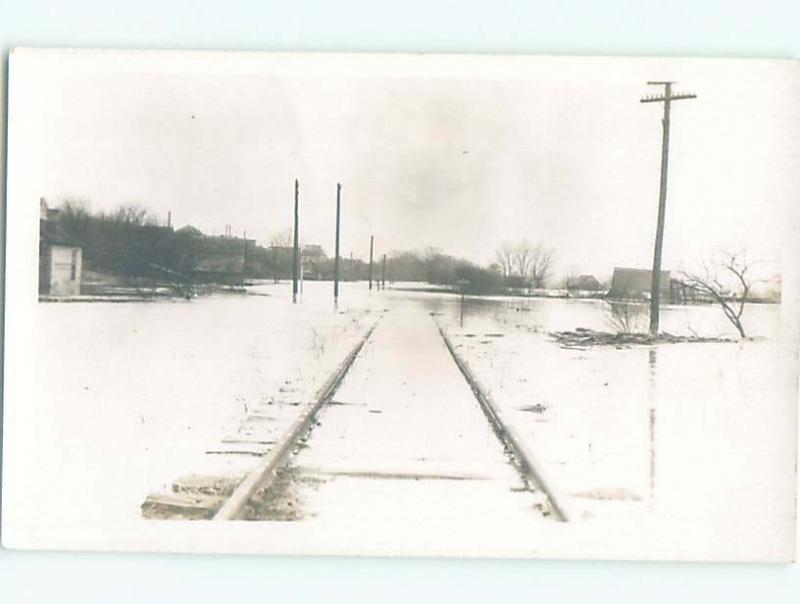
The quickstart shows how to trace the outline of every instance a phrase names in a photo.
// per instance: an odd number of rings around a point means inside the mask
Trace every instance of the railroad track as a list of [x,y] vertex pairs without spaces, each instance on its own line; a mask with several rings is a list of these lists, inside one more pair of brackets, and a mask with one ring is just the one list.
[[[261,458],[258,464],[241,479],[218,479],[219,483],[209,484],[201,479],[197,484],[179,482],[172,486],[176,492],[187,494],[189,502],[194,501],[194,508],[182,495],[170,513],[170,499],[151,495],[142,507],[147,517],[166,517],[201,518],[223,521],[247,519],[254,501],[275,487],[292,454],[301,446],[316,423],[316,418],[321,409],[330,402],[381,319],[377,320],[351,350],[285,432]],[[433,318],[445,346],[466,381],[495,434],[521,478],[526,489],[543,495],[547,501],[544,507],[549,516],[558,521],[568,521],[568,515],[551,484],[532,455],[522,447],[512,428],[504,423],[496,405],[486,390],[481,385],[465,361],[456,351],[444,328]]]
[[247,503],[257,493],[269,490],[277,478],[278,473],[298,444],[314,425],[316,415],[325,404],[330,401],[377,325],[377,321],[353,348],[333,373],[317,391],[313,400],[263,458],[259,464],[238,484],[224,503],[216,512],[212,519],[216,521],[221,521],[242,519],[245,514]]
[[432,314],[432,316],[446,347],[468,384],[498,439],[509,454],[513,464],[519,473],[526,487],[530,490],[537,490],[546,496],[551,516],[557,521],[568,522],[568,514],[542,469],[531,453],[526,450],[512,428],[504,423],[496,405],[486,390],[480,383],[469,367],[467,363],[456,351],[445,330]]
[[274,482],[278,472],[285,464],[289,456],[314,425],[316,416],[322,407],[330,401],[380,320],[380,317],[361,338],[318,390],[278,441],[262,444],[272,444],[271,448],[263,453],[259,451],[207,451],[211,454],[216,453],[228,454],[235,453],[249,454],[262,458],[257,466],[243,477],[218,477],[190,476],[174,481],[171,494],[154,493],[148,496],[141,506],[143,516],[147,518],[168,519],[198,519],[229,520],[242,519],[245,515],[247,503],[256,493],[268,490]]
[[[436,322],[439,333],[447,349],[471,390],[494,432],[520,476],[526,489],[543,494],[546,500],[545,510],[555,521],[568,522],[568,515],[551,483],[546,477],[540,465],[524,447],[512,428],[504,423],[496,405],[472,372],[466,362],[456,351],[444,328]],[[274,483],[280,469],[284,467],[290,453],[294,450],[313,424],[314,415],[325,403],[330,400],[375,326],[373,326],[363,340],[350,354],[341,368],[321,390],[317,404],[307,417],[298,420],[297,426],[285,434],[281,441],[255,470],[241,484],[237,490],[215,516],[214,520],[228,520],[241,518],[246,509],[247,501],[259,492],[266,492]]]

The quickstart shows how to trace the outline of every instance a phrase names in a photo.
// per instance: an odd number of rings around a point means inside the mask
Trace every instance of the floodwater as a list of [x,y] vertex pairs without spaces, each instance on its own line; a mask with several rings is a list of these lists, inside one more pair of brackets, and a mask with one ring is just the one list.
[[[291,285],[284,283],[255,286],[249,295],[217,295],[188,302],[40,304],[28,356],[35,375],[26,401],[6,401],[6,424],[16,428],[6,436],[5,455],[26,461],[5,472],[4,509],[29,544],[117,548],[141,538],[140,505],[146,496],[182,476],[242,472],[258,461],[256,455],[217,456],[234,439],[273,442],[294,417],[297,402],[307,400],[378,316],[403,318],[411,325],[440,325],[529,452],[537,459],[568,511],[572,526],[617,521],[613,540],[601,532],[597,554],[626,555],[625,540],[642,539],[641,521],[655,521],[663,534],[681,530],[685,540],[648,544],[654,556],[776,557],[775,540],[763,536],[792,533],[793,492],[796,360],[783,336],[779,305],[749,305],[743,319],[752,340],[742,342],[566,349],[550,339],[548,332],[583,327],[609,331],[608,307],[603,301],[529,298],[477,298],[390,289],[368,291],[365,284],[343,283],[338,308],[332,304],[332,283],[305,282],[298,305],[291,304]],[[734,337],[735,333],[715,306],[664,307],[661,330],[675,334]],[[482,546],[463,533],[450,553],[522,555],[543,537],[522,531],[518,549],[487,534]],[[414,439],[401,436],[419,433],[431,444],[437,436],[420,429],[427,417],[417,412],[401,414],[402,421],[390,422],[378,412],[366,416],[413,450]],[[358,361],[340,391],[350,399],[375,398],[376,410],[398,399],[390,380],[379,388],[359,381]],[[353,551],[369,551],[358,535],[328,526],[321,532],[303,533],[314,551],[332,551],[355,538]],[[375,525],[395,538],[384,552],[434,553],[431,543]],[[394,341],[405,332],[401,323],[390,330],[384,343],[404,363],[415,363],[413,342]],[[466,388],[446,413],[469,418],[469,430],[475,434],[483,417],[458,405],[477,405]],[[463,475],[487,473],[461,446],[455,469],[430,472]],[[268,438],[240,432],[254,413],[270,427]],[[402,470],[389,455],[386,474],[420,473],[419,467]],[[468,486],[472,482],[429,480],[423,484]],[[273,536],[297,534],[265,523]],[[440,447],[432,446],[436,464],[447,460]],[[431,493],[444,506],[451,504],[445,492]],[[520,495],[506,488],[513,496],[501,505],[514,507]],[[564,556],[586,552],[564,546]],[[445,403],[436,399],[423,402],[431,407]],[[274,551],[255,544],[252,551]],[[495,477],[478,485],[497,484]],[[380,533],[368,535],[378,544]]]
[[504,420],[515,427],[561,495],[573,519],[588,521],[641,518],[691,531],[730,552],[737,552],[744,542],[761,540],[778,526],[792,527],[794,472],[793,454],[796,389],[796,360],[790,339],[781,330],[780,305],[747,305],[742,319],[752,340],[738,341],[735,331],[717,306],[669,306],[662,308],[661,329],[672,334],[730,337],[734,342],[665,344],[623,347],[562,347],[548,336],[550,331],[583,328],[611,331],[607,302],[596,300],[497,298],[465,298],[420,294],[416,297],[446,328],[457,349],[500,409]]
[[334,401],[321,410],[309,439],[292,459],[290,466],[291,482],[285,492],[269,498],[269,506],[254,517],[261,520],[284,519],[295,514],[298,520],[325,526],[350,526],[354,530],[379,530],[388,524],[433,533],[465,534],[474,539],[481,533],[500,530],[515,531],[516,527],[542,520],[541,504],[545,496],[523,489],[523,483],[474,398],[470,388],[444,346],[433,319],[414,305],[396,306],[382,318],[335,395]]
[[[462,304],[460,296],[453,294],[394,291],[388,290],[386,294],[420,302],[428,311],[443,313],[449,323],[475,324],[488,321],[500,326],[544,333],[554,331],[573,330],[579,327],[601,331],[615,331],[615,323],[605,300],[572,298],[483,297],[466,296]],[[738,333],[717,305],[663,305],[661,309],[660,330],[675,335],[738,338]],[[748,337],[764,337],[775,339],[779,336],[781,306],[777,304],[747,304],[743,316],[743,323]],[[633,323],[638,330],[647,331],[649,307],[645,304],[632,304]]]

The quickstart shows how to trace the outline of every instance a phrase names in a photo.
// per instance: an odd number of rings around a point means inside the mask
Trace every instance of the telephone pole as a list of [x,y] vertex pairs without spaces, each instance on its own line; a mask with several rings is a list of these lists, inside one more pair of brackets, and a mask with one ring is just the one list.
[[334,301],[336,305],[338,303],[339,289],[339,273],[340,251],[340,208],[341,184],[337,182],[336,211],[336,223],[335,246],[334,280]]
[[243,241],[244,245],[243,250],[243,275],[245,275],[248,268],[247,247],[247,233],[246,229],[243,233]]
[[297,179],[295,179],[294,196],[294,225],[293,248],[293,267],[292,272],[293,278],[292,299],[293,303],[297,303],[298,285],[299,253],[299,183]]
[[373,282],[372,284],[373,266],[373,254],[374,236],[371,235],[370,240],[370,244],[369,267],[369,290],[372,290]]
[[673,81],[648,81],[647,85],[664,86],[664,93],[657,95],[647,95],[639,100],[643,103],[659,102],[664,104],[662,123],[662,151],[660,177],[659,202],[656,235],[655,239],[653,265],[651,280],[650,315],[649,331],[651,336],[657,336],[659,328],[660,291],[662,255],[666,204],[669,146],[670,122],[671,105],[672,101],[697,98],[695,94],[687,93],[673,93],[672,89]]

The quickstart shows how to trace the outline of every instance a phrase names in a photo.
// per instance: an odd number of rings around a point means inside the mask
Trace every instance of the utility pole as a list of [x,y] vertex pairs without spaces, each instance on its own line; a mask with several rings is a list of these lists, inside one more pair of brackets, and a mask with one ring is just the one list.
[[658,213],[651,284],[650,311],[650,320],[649,331],[651,336],[658,336],[659,324],[661,266],[666,204],[668,165],[671,103],[671,101],[696,98],[696,94],[686,93],[672,93],[673,81],[648,81],[647,85],[664,86],[664,93],[659,95],[648,95],[639,100],[643,103],[659,102],[664,104],[662,123],[662,149]]
[[294,225],[293,248],[293,268],[292,272],[293,276],[293,280],[292,299],[293,303],[297,303],[298,285],[299,253],[299,183],[297,179],[295,179],[294,196]]
[[334,299],[335,305],[338,304],[339,288],[339,274],[340,252],[340,228],[341,188],[341,184],[337,182],[336,211],[336,223],[335,246],[334,280]]
[[246,229],[243,233],[243,275],[246,274],[247,266],[247,233]]
[[372,273],[373,265],[373,254],[374,236],[371,235],[370,240],[370,244],[369,267],[369,290],[372,290],[372,279],[373,271]]
[[382,254],[382,272],[381,289],[385,289],[386,273],[386,254]]

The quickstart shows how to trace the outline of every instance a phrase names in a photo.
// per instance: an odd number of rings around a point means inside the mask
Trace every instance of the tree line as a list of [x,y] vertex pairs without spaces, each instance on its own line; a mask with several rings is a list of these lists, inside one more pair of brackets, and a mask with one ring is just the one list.
[[465,259],[449,255],[436,248],[428,248],[420,252],[407,251],[390,253],[390,275],[392,280],[405,281],[418,281],[455,287],[468,293],[505,293],[512,289],[532,289],[544,287],[550,275],[554,254],[552,250],[540,244],[532,244],[526,240],[511,244],[504,244],[497,250],[496,261],[484,267]]
[[[84,201],[67,200],[53,213],[61,231],[83,247],[84,260],[88,269],[112,274],[146,283],[161,283],[179,288],[187,287],[198,280],[197,272],[203,235],[192,229],[175,230],[159,223],[158,218],[144,207],[136,204],[125,204],[110,212],[92,212]],[[498,248],[494,262],[485,267],[431,247],[418,251],[394,251],[387,254],[386,277],[388,281],[413,281],[448,286],[470,293],[503,293],[510,289],[543,287],[550,274],[553,256],[552,249],[523,240],[515,243],[507,243]],[[291,275],[292,256],[290,248],[293,244],[291,230],[284,229],[275,232],[268,240],[268,247],[244,245],[242,270],[247,276],[280,279]],[[344,280],[366,280],[369,275],[369,264],[360,259],[342,258],[340,265],[340,277]],[[304,267],[308,278],[333,279],[333,258],[308,259]],[[372,278],[379,281],[383,276],[382,258],[377,258],[373,266]]]
[[172,282],[188,279],[195,266],[195,251],[189,234],[177,233],[170,228],[159,225],[158,220],[144,207],[133,204],[122,205],[113,212],[92,213],[84,202],[67,200],[58,208],[55,220],[64,235],[82,246],[85,265],[90,269],[139,280],[160,279]]

